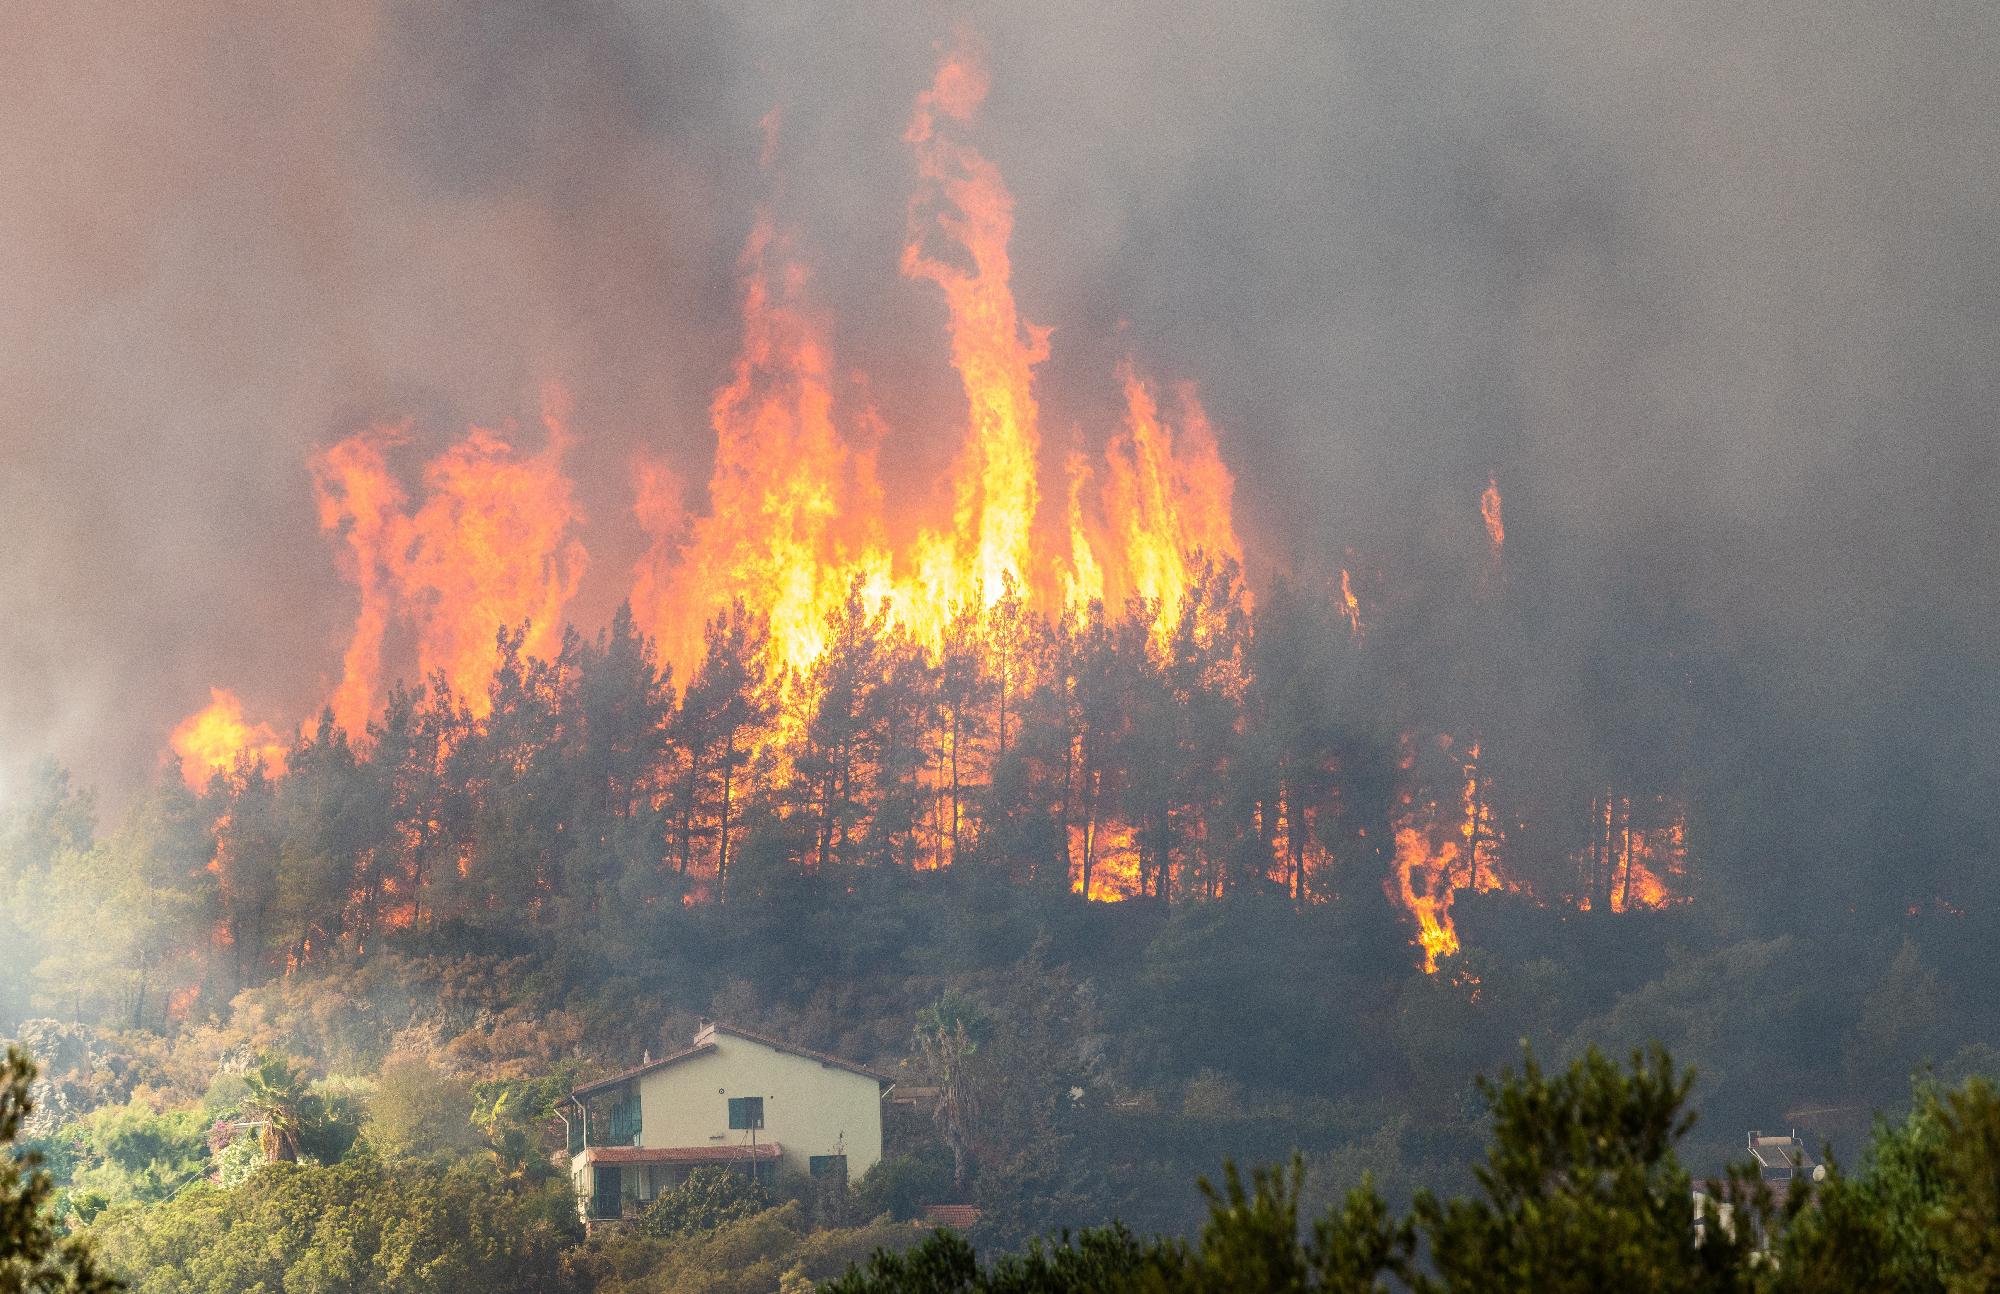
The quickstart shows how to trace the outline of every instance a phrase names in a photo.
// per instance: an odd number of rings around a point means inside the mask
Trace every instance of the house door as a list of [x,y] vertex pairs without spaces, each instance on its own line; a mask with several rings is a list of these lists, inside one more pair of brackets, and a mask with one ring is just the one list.
[[596,1219],[620,1217],[621,1209],[621,1170],[616,1166],[594,1165],[593,1170],[593,1197],[589,1216]]

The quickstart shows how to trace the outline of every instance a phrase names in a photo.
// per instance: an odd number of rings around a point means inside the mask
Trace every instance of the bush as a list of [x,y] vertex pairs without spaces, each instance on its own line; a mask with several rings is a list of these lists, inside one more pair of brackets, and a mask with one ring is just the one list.
[[469,1085],[418,1055],[392,1055],[383,1065],[372,1093],[368,1096],[363,1130],[373,1148],[387,1155],[424,1156],[462,1152],[477,1146],[480,1138],[472,1124],[473,1098]]
[[532,1189],[472,1160],[449,1165],[419,1160],[388,1163],[360,1156],[334,1166],[279,1162],[260,1169],[233,1190],[198,1184],[170,1201],[147,1208],[131,1205],[108,1210],[93,1230],[106,1266],[125,1275],[139,1294],[240,1294],[244,1290],[367,1291],[371,1294],[560,1294],[573,1288],[563,1266],[564,1251],[582,1239],[573,1197],[562,1183]]
[[867,1216],[885,1214],[900,1220],[916,1219],[925,1205],[953,1199],[952,1165],[948,1153],[934,1147],[934,1153],[901,1155],[879,1161],[865,1176],[856,1189],[856,1206]]
[[696,1168],[682,1184],[656,1198],[642,1213],[636,1224],[640,1233],[657,1238],[670,1239],[711,1232],[727,1224],[767,1210],[770,1202],[764,1188],[744,1175],[723,1167]]
[[800,1204],[792,1202],[727,1222],[713,1231],[688,1233],[670,1241],[629,1231],[593,1244],[579,1264],[597,1294],[766,1294],[779,1289],[797,1290],[836,1278],[879,1252],[897,1252],[921,1239],[921,1230],[883,1217],[857,1227],[811,1229]]

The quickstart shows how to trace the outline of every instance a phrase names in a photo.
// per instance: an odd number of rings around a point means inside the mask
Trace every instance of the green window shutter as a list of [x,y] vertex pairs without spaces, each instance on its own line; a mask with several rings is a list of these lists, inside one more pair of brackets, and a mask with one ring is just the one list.
[[620,1099],[612,1108],[610,1119],[609,1138],[610,1144],[638,1144],[642,1131],[642,1107],[638,1094],[632,1093]]
[[764,1128],[763,1097],[740,1097],[728,1099],[728,1127],[733,1130],[751,1130]]

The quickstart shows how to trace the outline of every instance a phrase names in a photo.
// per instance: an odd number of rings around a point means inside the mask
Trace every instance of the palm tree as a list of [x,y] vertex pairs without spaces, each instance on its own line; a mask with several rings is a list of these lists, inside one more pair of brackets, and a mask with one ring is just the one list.
[[260,1126],[259,1143],[267,1163],[297,1161],[302,1157],[304,1137],[321,1121],[321,1100],[311,1090],[305,1071],[280,1054],[265,1054],[245,1076],[247,1092],[241,1107],[249,1122]]
[[934,1114],[953,1156],[955,1185],[962,1191],[967,1183],[987,1082],[981,1046],[991,1031],[991,1021],[975,1002],[956,990],[947,990],[934,1004],[919,1011],[914,1034],[923,1063],[939,1093]]

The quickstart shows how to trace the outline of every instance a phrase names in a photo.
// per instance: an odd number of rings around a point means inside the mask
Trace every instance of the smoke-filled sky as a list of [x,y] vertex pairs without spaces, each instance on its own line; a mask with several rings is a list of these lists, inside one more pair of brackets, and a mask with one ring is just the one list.
[[[569,385],[591,568],[573,614],[594,627],[626,592],[643,539],[630,515],[632,456],[663,453],[699,491],[711,446],[707,406],[737,347],[737,255],[762,203],[814,266],[843,369],[865,371],[905,481],[925,481],[951,459],[963,416],[936,292],[897,273],[914,170],[902,129],[959,22],[979,35],[994,87],[973,134],[1016,197],[1015,286],[1025,317],[1056,330],[1040,379],[1047,439],[1115,421],[1116,361],[1132,352],[1157,376],[1197,380],[1233,470],[1253,579],[1360,564],[1419,584],[1481,541],[1475,500],[1491,473],[1506,493],[1516,632],[1484,642],[1440,606],[1412,612],[1401,636],[1413,661],[1528,714],[1549,751],[1591,748],[1647,712],[1650,680],[1620,672],[1662,636],[1701,655],[1731,742],[1799,825],[1823,799],[1852,811],[1793,849],[1835,848],[1854,829],[1880,843],[1940,804],[1994,799],[1997,362],[2000,357],[2000,13],[1992,5],[1505,0],[1396,4],[994,4],[957,15],[922,3],[646,5],[600,0],[460,0],[277,7],[29,0],[0,44],[0,384],[0,778],[52,751],[115,801],[156,768],[168,728],[225,683],[258,715],[302,716],[336,680],[354,598],[315,519],[307,456],[374,419],[412,419],[407,471],[474,424],[533,423],[540,381]],[[1992,820],[1965,808],[1913,848],[1986,857]],[[760,123],[776,107],[779,143],[767,169]]]

